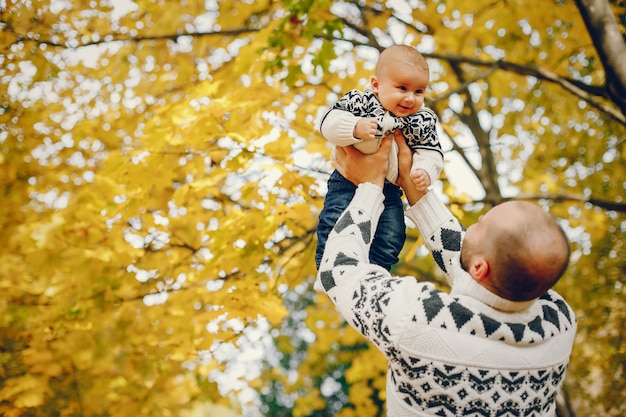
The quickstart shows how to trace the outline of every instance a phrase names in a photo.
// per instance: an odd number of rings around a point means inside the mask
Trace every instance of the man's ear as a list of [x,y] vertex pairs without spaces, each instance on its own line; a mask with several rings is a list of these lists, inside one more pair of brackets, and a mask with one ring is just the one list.
[[378,79],[376,75],[372,75],[370,79],[370,85],[372,89],[372,91],[376,94],[378,94],[378,88],[379,84]]
[[488,261],[484,258],[480,258],[471,263],[468,273],[477,281],[482,282],[486,281],[489,275],[490,269]]

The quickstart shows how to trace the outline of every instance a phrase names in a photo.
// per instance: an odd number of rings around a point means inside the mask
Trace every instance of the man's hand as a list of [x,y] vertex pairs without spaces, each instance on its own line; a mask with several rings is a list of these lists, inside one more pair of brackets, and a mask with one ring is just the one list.
[[[407,199],[410,205],[413,205],[427,193],[427,188],[419,189],[417,188],[411,175],[411,171],[413,160],[412,152],[408,146],[400,130],[396,130],[394,137],[399,150],[398,161],[399,172],[398,173],[397,184],[402,188]],[[424,170],[415,170],[419,172]],[[429,176],[424,172],[427,178]]]
[[370,140],[374,140],[378,126],[377,119],[373,118],[362,118],[358,120],[355,126],[353,134],[355,138],[367,141]]
[[364,154],[360,152],[352,146],[342,147],[337,147],[335,153],[335,162],[336,168],[341,175],[357,186],[362,183],[369,182],[383,188],[385,179],[388,169],[388,157],[391,145],[392,138],[389,136],[382,140],[381,146],[377,152],[372,154]]

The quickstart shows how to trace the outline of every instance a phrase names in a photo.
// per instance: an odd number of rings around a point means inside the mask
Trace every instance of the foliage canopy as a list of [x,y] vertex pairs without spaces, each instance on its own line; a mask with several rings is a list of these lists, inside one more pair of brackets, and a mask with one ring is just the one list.
[[[233,415],[248,399],[261,416],[380,416],[384,400],[385,360],[340,320],[326,299],[313,293],[315,227],[324,196],[330,150],[315,128],[321,111],[345,91],[366,84],[379,50],[394,43],[414,44],[429,60],[432,74],[429,104],[440,116],[447,172],[436,187],[464,223],[471,223],[490,206],[511,198],[535,200],[561,220],[573,242],[573,262],[558,288],[578,313],[579,333],[560,410],[565,415],[623,416],[626,362],[623,340],[626,316],[623,282],[626,271],[625,163],[626,113],[623,100],[626,82],[624,1],[434,1],[163,1],[0,0],[0,92],[0,193],[0,246],[0,414],[8,416],[123,416]],[[434,263],[426,257],[418,234],[412,228],[397,271],[443,283]],[[620,35],[603,50],[612,28]],[[606,33],[593,24],[602,17]],[[597,14],[587,15],[592,2]]]

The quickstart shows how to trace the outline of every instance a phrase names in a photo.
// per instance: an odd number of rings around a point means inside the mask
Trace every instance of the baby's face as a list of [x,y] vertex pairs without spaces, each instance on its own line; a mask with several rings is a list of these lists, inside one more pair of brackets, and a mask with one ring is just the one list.
[[417,112],[423,105],[424,101],[424,93],[429,81],[429,73],[426,68],[422,68],[405,60],[397,60],[399,61],[389,65],[377,76],[372,76],[371,82],[372,90],[377,96],[383,107],[398,117],[405,117]]

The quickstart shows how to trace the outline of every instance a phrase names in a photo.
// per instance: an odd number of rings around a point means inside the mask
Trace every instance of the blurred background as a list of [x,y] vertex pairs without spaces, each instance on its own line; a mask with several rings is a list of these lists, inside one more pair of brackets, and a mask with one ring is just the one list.
[[[438,114],[445,159],[444,176],[432,186],[466,226],[495,204],[515,198],[536,202],[558,218],[572,242],[572,265],[557,287],[577,313],[578,335],[558,409],[558,416],[625,416],[626,224],[626,3],[621,0],[387,0],[222,1],[208,0],[0,0],[0,248],[0,414],[10,417],[27,416],[383,416],[386,360],[341,320],[327,299],[312,290],[316,225],[330,171],[330,148],[317,130],[321,113],[349,89],[366,87],[380,50],[395,43],[412,45],[427,57],[432,74],[426,104]],[[409,237],[394,272],[446,285],[415,229],[409,224]]]

